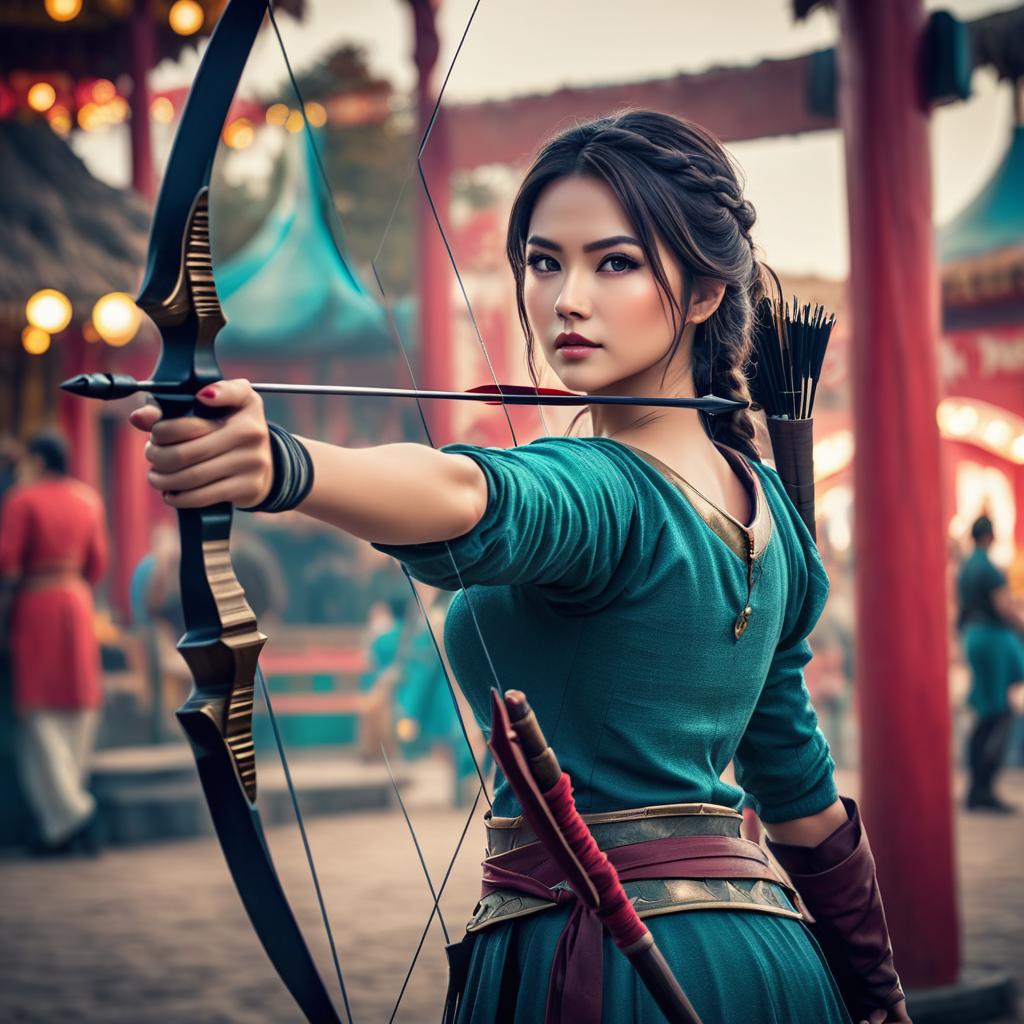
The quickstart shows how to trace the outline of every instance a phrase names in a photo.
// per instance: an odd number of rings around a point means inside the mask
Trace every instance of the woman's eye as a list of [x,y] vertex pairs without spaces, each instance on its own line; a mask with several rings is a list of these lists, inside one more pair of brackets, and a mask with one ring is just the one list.
[[[527,263],[529,267],[542,273],[557,271],[559,269],[556,261],[551,257],[545,254],[535,253],[528,256]],[[550,265],[544,266],[545,263]]]
[[616,273],[620,273],[637,268],[639,265],[637,261],[629,257],[619,254],[611,254],[602,261],[601,267],[608,265],[611,270]]

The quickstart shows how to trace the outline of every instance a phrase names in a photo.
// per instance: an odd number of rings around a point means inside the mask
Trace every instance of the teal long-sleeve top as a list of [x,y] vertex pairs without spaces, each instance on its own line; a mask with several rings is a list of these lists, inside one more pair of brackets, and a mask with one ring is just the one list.
[[[764,822],[778,822],[819,812],[836,800],[832,759],[804,685],[803,668],[812,655],[807,637],[824,607],[829,583],[813,540],[772,469],[723,447],[754,500],[748,550],[741,554],[688,486],[666,467],[625,444],[607,438],[547,438],[510,450],[454,445],[444,449],[474,458],[486,476],[489,502],[475,529],[449,542],[376,546],[402,560],[417,579],[456,591],[445,624],[445,645],[451,665],[482,729],[489,730],[489,689],[523,689],[564,769],[571,775],[578,807],[585,813],[676,802],[710,802],[739,808],[745,791]],[[503,817],[520,813],[514,796],[502,778],[495,787],[493,814]],[[750,608],[748,627],[737,638],[734,625],[745,606]],[[720,779],[731,760],[741,789]]]

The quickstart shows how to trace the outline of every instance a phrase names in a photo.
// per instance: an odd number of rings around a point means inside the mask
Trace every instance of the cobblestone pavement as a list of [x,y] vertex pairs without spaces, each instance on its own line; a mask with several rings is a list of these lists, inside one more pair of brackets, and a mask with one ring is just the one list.
[[[45,862],[11,858],[0,863],[0,1021],[72,1024],[282,1024],[298,1019],[293,1003],[270,969],[227,878],[219,850],[211,839],[111,850],[95,861]],[[405,824],[397,811],[313,820],[308,828],[331,914],[355,1022],[387,1022],[431,903]],[[958,822],[966,964],[1014,972],[1024,987],[1024,889],[1020,853],[1024,846],[1024,814],[1005,819],[960,815]],[[326,978],[330,969],[322,927],[295,829],[277,828],[269,836],[280,873]],[[446,978],[441,931],[435,922],[396,1020],[411,1024],[437,1022]],[[466,817],[418,791],[411,810],[430,870],[439,878]],[[451,934],[458,935],[475,901],[483,830],[476,824],[470,831],[442,902]],[[1005,792],[1024,800],[1024,771],[1006,777]]]

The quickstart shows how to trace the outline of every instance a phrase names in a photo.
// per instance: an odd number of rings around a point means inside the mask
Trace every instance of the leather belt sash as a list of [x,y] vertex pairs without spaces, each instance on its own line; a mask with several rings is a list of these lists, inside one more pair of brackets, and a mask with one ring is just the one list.
[[[590,826],[642,916],[693,909],[731,909],[770,913],[800,918],[791,901],[795,894],[760,846],[736,835],[693,834],[694,828],[705,827],[707,831],[738,830],[738,821],[723,826],[721,819],[740,817],[724,808],[725,814],[709,815],[706,824],[693,825],[693,812],[678,816],[692,821],[671,827],[684,829],[684,833],[614,846],[615,831]],[[472,931],[558,905],[572,908],[557,944],[549,983],[547,1019],[571,1024],[601,1020],[603,948],[603,929],[599,918],[578,901],[541,844],[534,842],[519,846],[502,842],[513,847],[487,857],[483,863],[482,901],[466,930]],[[678,882],[692,898],[680,900],[665,899],[645,908],[633,887],[653,884],[671,898],[673,882]],[[610,820],[609,825],[632,820],[628,816]]]

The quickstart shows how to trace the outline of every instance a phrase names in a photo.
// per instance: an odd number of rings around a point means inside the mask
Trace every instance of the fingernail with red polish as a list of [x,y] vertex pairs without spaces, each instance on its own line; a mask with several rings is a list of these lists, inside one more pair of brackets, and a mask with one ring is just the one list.
[[217,394],[217,388],[211,385],[206,387],[199,391],[199,397],[209,399],[215,398]]

